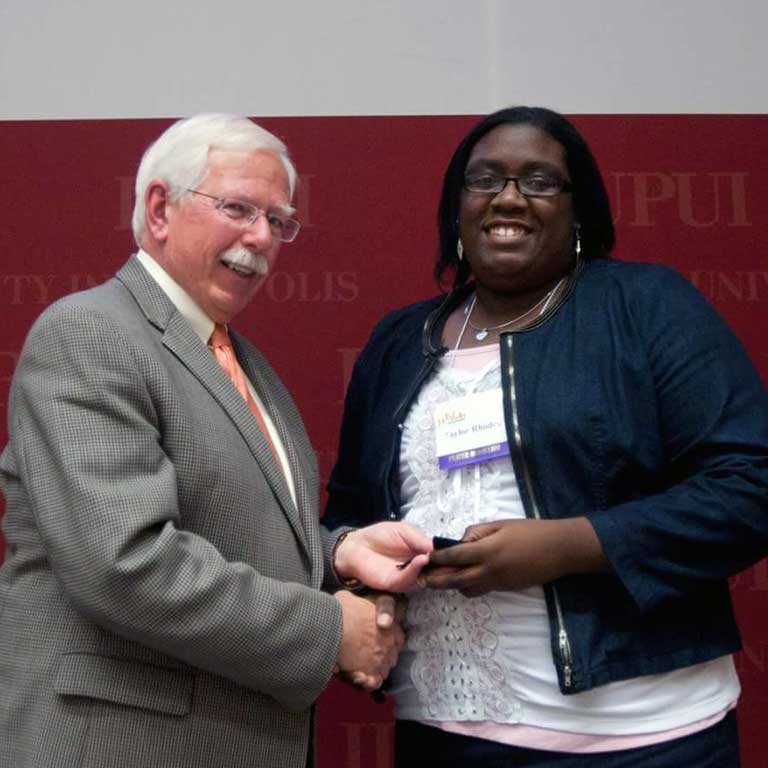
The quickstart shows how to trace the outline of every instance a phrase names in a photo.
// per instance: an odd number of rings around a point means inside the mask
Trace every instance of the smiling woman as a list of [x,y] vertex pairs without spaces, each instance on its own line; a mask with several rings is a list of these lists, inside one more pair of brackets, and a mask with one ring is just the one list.
[[[494,113],[476,125],[459,145],[446,171],[439,210],[440,248],[435,271],[439,281],[453,275],[451,293],[398,311],[379,323],[356,365],[348,391],[338,459],[330,480],[326,525],[355,526],[401,517],[432,535],[463,539],[461,544],[434,552],[408,607],[407,642],[391,681],[396,704],[396,767],[420,766],[426,749],[434,766],[506,765],[569,768],[617,768],[621,766],[735,768],[739,760],[734,709],[740,692],[732,655],[739,647],[726,578],[765,556],[768,542],[763,490],[768,482],[768,397],[739,342],[693,287],[669,268],[611,260],[614,236],[610,206],[599,168],[585,140],[564,117],[547,109],[518,107]],[[484,428],[490,423],[504,424],[499,435]]]
[[[508,125],[494,128],[475,145],[467,166],[459,213],[459,227],[463,251],[476,282],[477,294],[473,318],[486,327],[505,322],[517,315],[524,319],[535,304],[555,287],[572,265],[576,223],[570,194],[565,191],[563,182],[569,182],[563,146],[541,130],[529,125]],[[520,179],[524,179],[524,194],[520,189]],[[471,344],[471,338],[461,340]]]

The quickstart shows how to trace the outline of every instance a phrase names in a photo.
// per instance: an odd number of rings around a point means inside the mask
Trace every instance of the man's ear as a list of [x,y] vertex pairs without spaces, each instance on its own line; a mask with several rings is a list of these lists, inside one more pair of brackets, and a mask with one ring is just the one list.
[[147,230],[157,242],[164,243],[168,235],[168,211],[170,191],[167,183],[161,180],[152,180],[148,185],[145,192],[145,225]]

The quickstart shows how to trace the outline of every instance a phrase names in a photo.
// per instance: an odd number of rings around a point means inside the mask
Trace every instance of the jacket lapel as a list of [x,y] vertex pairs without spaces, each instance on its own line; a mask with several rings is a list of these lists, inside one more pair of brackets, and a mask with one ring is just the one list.
[[299,514],[308,552],[311,558],[313,578],[318,589],[322,581],[322,550],[317,522],[317,503],[315,485],[310,486],[309,478],[317,472],[307,463],[314,460],[314,455],[300,415],[287,390],[258,350],[237,333],[230,333],[233,343],[240,364],[270,415],[285,448],[293,478]]
[[[261,468],[275,496],[287,517],[301,546],[309,553],[307,535],[291,496],[286,480],[274,457],[267,441],[247,404],[204,343],[160,287],[135,258],[131,259],[116,276],[134,296],[148,320],[163,332],[163,345],[195,376],[232,420]],[[250,371],[246,371],[278,426],[282,439],[287,449],[290,443],[277,411],[261,391]],[[303,479],[303,473],[295,469],[291,459],[294,477]]]

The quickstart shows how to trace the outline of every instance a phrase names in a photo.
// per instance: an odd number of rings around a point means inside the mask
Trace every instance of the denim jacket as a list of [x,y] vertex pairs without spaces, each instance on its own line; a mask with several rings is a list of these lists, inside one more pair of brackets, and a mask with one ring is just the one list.
[[[696,289],[669,267],[599,259],[577,268],[561,301],[529,329],[501,334],[500,349],[505,418],[513,465],[527,517],[558,518],[586,515],[594,527],[612,567],[609,574],[567,576],[544,586],[550,620],[552,649],[562,693],[575,693],[613,681],[677,669],[737,651],[741,647],[726,580],[768,553],[768,396],[743,347]],[[379,323],[356,364],[346,398],[338,459],[329,483],[325,527],[358,526],[400,517],[399,448],[403,421],[418,391],[446,351],[440,339],[445,320],[473,286],[396,311]]]

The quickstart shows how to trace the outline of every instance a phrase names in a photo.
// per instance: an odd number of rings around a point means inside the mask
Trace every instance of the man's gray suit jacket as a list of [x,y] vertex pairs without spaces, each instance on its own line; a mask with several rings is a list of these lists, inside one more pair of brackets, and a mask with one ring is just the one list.
[[295,481],[298,509],[254,417],[204,343],[134,257],[105,285],[65,298],[48,308],[31,329],[18,363],[9,400],[9,443],[0,460],[0,477],[8,506],[3,524],[8,550],[0,574],[0,768],[304,767],[307,753],[312,704],[331,678],[341,636],[341,612],[335,599],[320,591],[325,560],[317,518],[317,463],[294,401],[259,352],[235,333],[235,352],[273,419],[286,448]]

